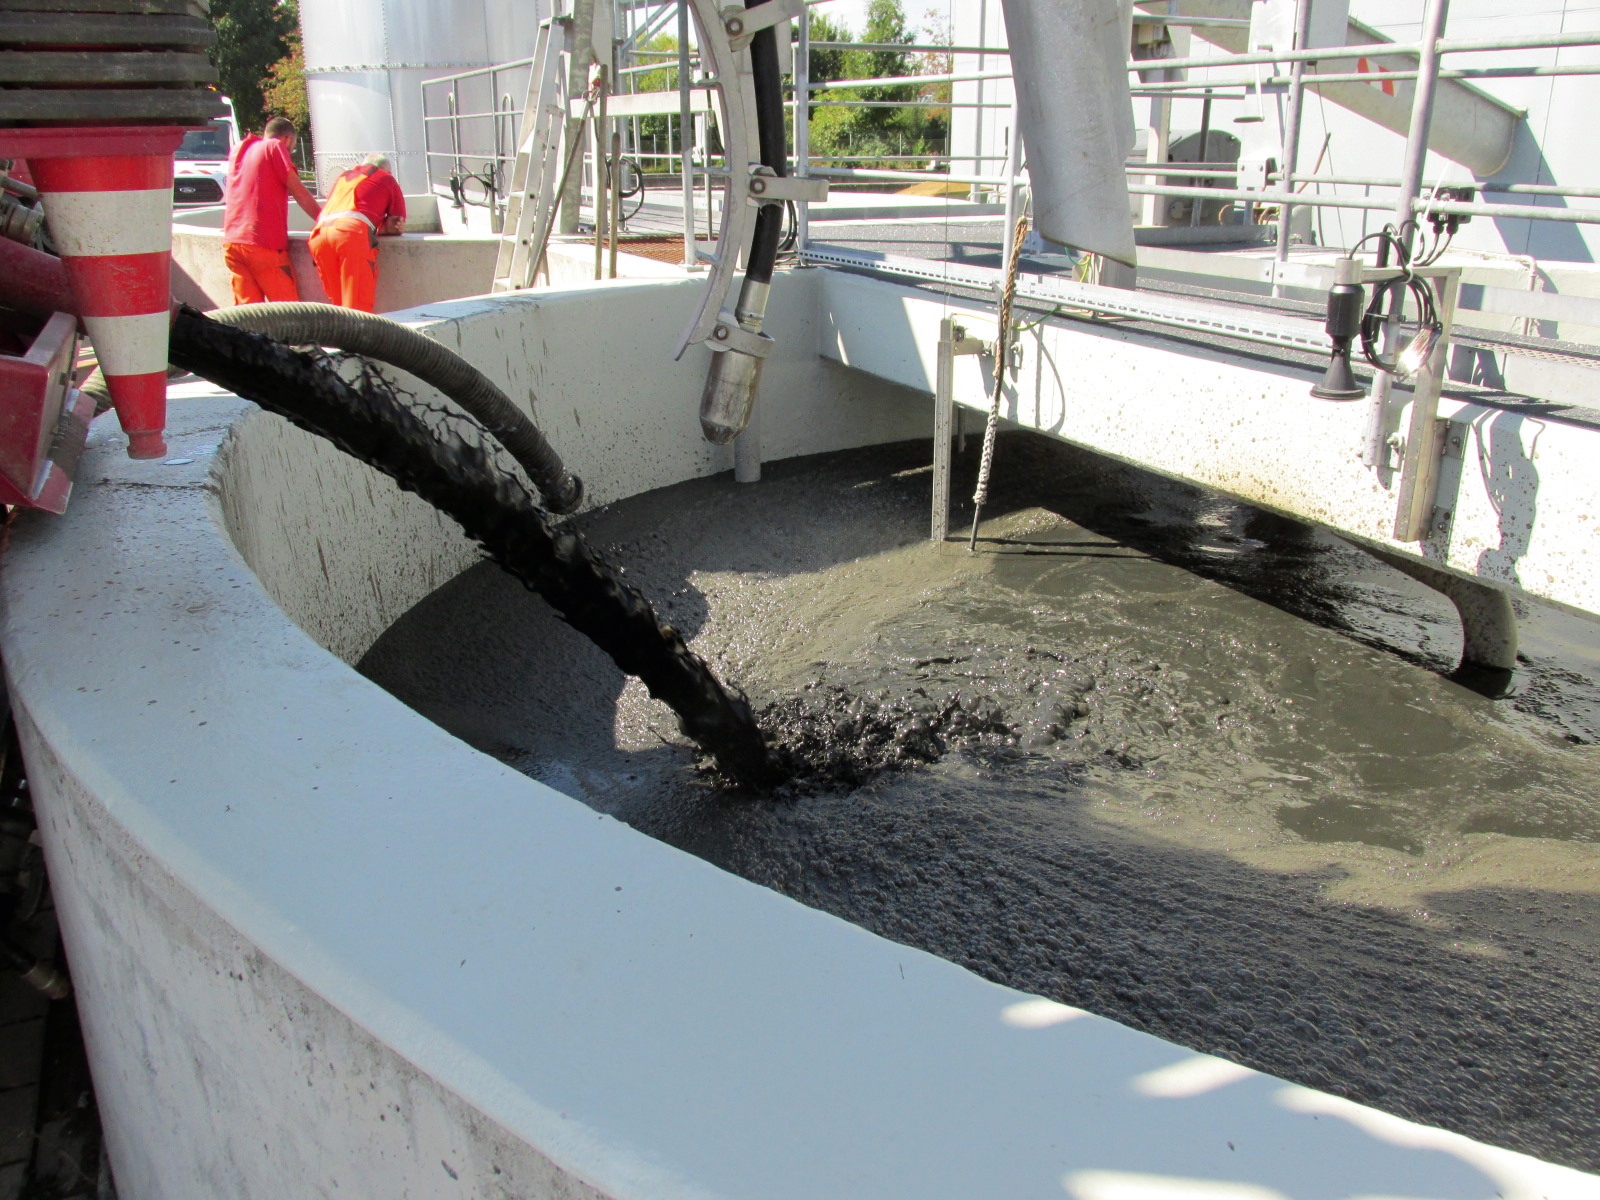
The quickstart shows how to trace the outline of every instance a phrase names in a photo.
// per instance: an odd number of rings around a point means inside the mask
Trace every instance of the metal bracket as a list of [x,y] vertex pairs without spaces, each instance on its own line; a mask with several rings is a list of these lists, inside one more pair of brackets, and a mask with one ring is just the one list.
[[1435,506],[1431,511],[1427,533],[1423,540],[1447,539],[1452,529],[1454,514],[1454,510],[1440,506]]
[[963,325],[957,323],[952,326],[951,354],[955,356],[968,355],[982,355],[992,353],[994,349],[993,342],[970,336]]
[[935,542],[943,542],[948,535],[954,422],[956,411],[954,378],[956,357],[966,355],[984,355],[994,352],[997,336],[987,340],[974,336],[967,325],[950,316],[941,320],[936,366],[931,536]]
[[787,20],[800,17],[806,10],[805,0],[769,0],[753,8],[729,6],[721,9],[722,27],[734,52],[746,50],[756,33]]
[[1438,317],[1442,332],[1423,367],[1418,371],[1412,399],[1410,420],[1403,444],[1393,537],[1402,543],[1425,540],[1437,494],[1441,449],[1450,431],[1450,423],[1438,417],[1438,407],[1459,291],[1460,267],[1432,267],[1417,271],[1439,280]]
[[[747,55],[736,53],[724,24],[736,12],[742,19],[746,9],[730,9],[726,18],[713,0],[686,0],[701,34],[702,60],[721,100],[719,125],[728,162],[754,162],[758,157],[754,125],[755,99]],[[722,225],[703,289],[673,355],[679,360],[690,345],[708,340],[727,306],[735,282],[736,262],[741,247],[750,243],[757,211],[752,204],[729,203],[724,205]],[[752,12],[780,5],[780,0],[769,0]]]
[[1464,460],[1467,435],[1466,425],[1458,421],[1448,421],[1442,439],[1440,454],[1442,459]]
[[824,202],[828,196],[828,183],[826,179],[776,175],[772,168],[761,164],[751,164],[750,174],[747,180],[747,197],[751,203],[760,204],[790,201]]
[[766,358],[775,344],[774,339],[765,334],[751,331],[741,325],[732,310],[724,309],[719,312],[717,320],[707,340],[708,347],[714,351],[736,351],[758,358]]

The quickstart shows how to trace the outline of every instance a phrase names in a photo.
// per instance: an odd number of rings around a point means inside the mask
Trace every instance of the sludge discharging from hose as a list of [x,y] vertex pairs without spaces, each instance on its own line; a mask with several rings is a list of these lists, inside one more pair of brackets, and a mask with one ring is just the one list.
[[498,466],[484,448],[450,431],[430,427],[369,377],[356,387],[323,362],[264,337],[233,328],[189,309],[180,310],[172,327],[172,361],[331,441],[341,449],[375,467],[450,516],[508,572],[550,602],[564,620],[599,645],[624,672],[641,678],[652,693],[678,712],[684,732],[706,749],[729,777],[757,787],[769,781],[770,769],[766,745],[745,700],[729,693],[672,627],[660,624],[647,600],[590,551],[579,534],[552,526],[520,483]]

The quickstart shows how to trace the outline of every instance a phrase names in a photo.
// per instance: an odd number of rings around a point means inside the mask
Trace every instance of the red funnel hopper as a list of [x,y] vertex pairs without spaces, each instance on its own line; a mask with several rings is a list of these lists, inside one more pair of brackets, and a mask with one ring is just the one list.
[[170,318],[170,267],[173,155],[184,130],[173,127],[108,127],[104,128],[7,130],[8,139],[19,135],[37,143],[26,152],[30,169],[43,196],[48,222],[76,296],[81,317],[108,384],[117,415],[128,437],[130,458],[155,458],[165,456],[166,375]]

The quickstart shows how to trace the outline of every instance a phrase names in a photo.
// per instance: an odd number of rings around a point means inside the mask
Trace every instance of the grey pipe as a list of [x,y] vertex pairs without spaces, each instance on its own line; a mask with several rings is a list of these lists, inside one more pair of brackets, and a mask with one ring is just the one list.
[[443,392],[483,425],[527,472],[551,513],[563,514],[575,511],[582,501],[582,483],[565,469],[563,462],[531,419],[485,375],[449,348],[390,318],[325,304],[302,302],[281,302],[239,306],[208,313],[211,319],[292,344],[317,344],[366,356],[408,372]]

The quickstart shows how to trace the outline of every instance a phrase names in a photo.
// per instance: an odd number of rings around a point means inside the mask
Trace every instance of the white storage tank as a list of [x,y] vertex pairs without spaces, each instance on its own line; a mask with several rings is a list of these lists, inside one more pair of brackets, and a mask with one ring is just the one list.
[[420,83],[427,79],[532,56],[539,21],[550,9],[548,0],[321,0],[300,8],[317,178],[324,193],[334,177],[376,149],[389,155],[399,182],[407,193],[427,192]]

